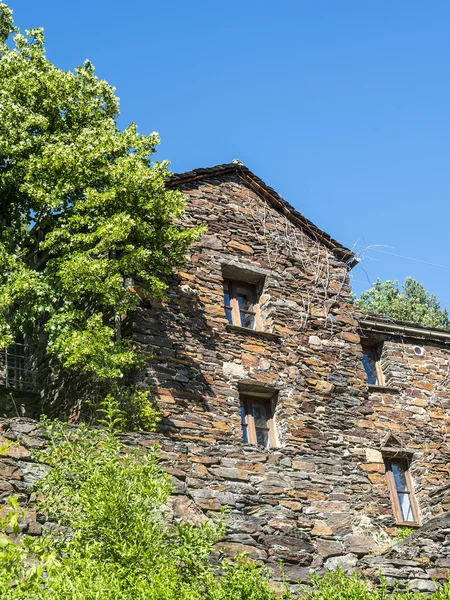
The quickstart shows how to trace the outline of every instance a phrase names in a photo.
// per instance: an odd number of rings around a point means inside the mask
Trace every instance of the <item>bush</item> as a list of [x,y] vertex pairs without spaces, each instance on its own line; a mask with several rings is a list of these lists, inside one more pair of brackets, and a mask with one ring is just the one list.
[[[165,517],[166,505],[171,489],[167,476],[160,468],[155,450],[132,450],[122,445],[113,430],[114,416],[110,414],[105,430],[93,430],[81,425],[74,430],[59,422],[44,421],[49,443],[39,458],[51,468],[37,490],[43,510],[54,525],[39,539],[17,536],[16,542],[6,536],[1,540],[0,561],[0,598],[7,600],[47,600],[59,598],[66,600],[226,600],[272,600],[276,597],[270,589],[267,573],[243,558],[214,566],[209,559],[215,542],[224,535],[224,521],[197,526],[185,523],[169,523]],[[18,534],[19,508],[11,499],[11,512],[3,524]]]
[[[385,584],[376,587],[355,575],[347,576],[340,570],[326,574],[323,578],[313,575],[309,587],[295,596],[286,588],[276,593],[270,584],[268,572],[244,556],[214,564],[211,557],[215,542],[224,535],[224,520],[199,526],[180,522],[171,524],[166,517],[166,505],[171,489],[167,475],[159,467],[156,450],[132,450],[122,445],[114,430],[117,419],[110,406],[104,421],[105,429],[90,429],[83,425],[75,429],[59,422],[44,421],[43,425],[48,437],[48,445],[38,458],[51,468],[37,489],[41,510],[45,511],[51,525],[40,539],[19,535],[20,509],[15,499],[11,497],[9,510],[3,518],[3,528],[17,535],[0,537],[0,599],[7,600],[275,600],[384,600],[390,597]],[[395,600],[422,600],[424,595],[398,591],[391,596]],[[450,600],[450,586],[445,585],[430,597],[434,600]]]
[[379,585],[363,580],[358,574],[346,575],[342,570],[338,569],[334,571],[327,573],[321,578],[314,574],[311,576],[311,588],[301,593],[298,600],[417,600],[450,600],[450,586],[447,584],[438,587],[438,590],[430,596],[419,593],[406,590],[390,590],[383,579]]

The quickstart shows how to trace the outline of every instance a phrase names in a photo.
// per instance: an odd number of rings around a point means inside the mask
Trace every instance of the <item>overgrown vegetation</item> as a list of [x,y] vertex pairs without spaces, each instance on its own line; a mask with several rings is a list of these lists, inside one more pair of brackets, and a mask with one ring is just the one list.
[[[166,518],[166,504],[171,488],[166,474],[160,469],[154,450],[131,450],[123,446],[113,431],[119,418],[113,410],[108,410],[104,430],[93,430],[81,425],[74,430],[59,422],[44,421],[49,443],[39,459],[52,468],[36,490],[42,499],[40,508],[55,525],[44,533],[41,539],[26,537],[15,539],[2,537],[0,556],[0,597],[5,599],[48,600],[126,599],[165,600],[235,599],[263,600],[275,598],[269,588],[267,574],[249,561],[223,562],[214,567],[209,561],[214,543],[224,534],[223,521],[197,526],[181,522],[169,524]],[[17,533],[19,520],[16,501],[12,500],[8,526]]]
[[[83,425],[73,429],[59,422],[43,421],[48,440],[47,448],[40,452],[39,460],[48,466],[48,472],[36,489],[40,510],[47,515],[49,524],[40,538],[20,535],[20,509],[15,498],[10,498],[10,511],[3,520],[3,531],[11,533],[0,538],[0,597],[5,600],[274,600],[384,600],[388,598],[386,586],[375,587],[355,576],[347,577],[340,571],[326,574],[323,579],[313,575],[310,586],[298,595],[292,595],[286,587],[274,589],[265,570],[244,557],[219,562],[213,545],[224,535],[225,524],[223,519],[198,526],[180,522],[169,522],[167,515],[167,502],[171,489],[167,476],[160,468],[155,450],[133,450],[122,445],[114,431],[122,418],[111,404],[105,410],[104,429],[90,429]],[[432,596],[433,600],[450,600],[450,586],[444,586]],[[393,595],[393,599],[416,600],[425,598],[419,594],[399,592]]]
[[408,276],[400,289],[398,281],[389,281],[382,282],[378,278],[372,288],[362,293],[360,297],[355,300],[355,305],[362,310],[367,312],[391,317],[395,319],[416,323],[431,327],[450,328],[450,322],[448,310],[442,308],[435,295],[426,291],[423,285]]
[[[184,262],[187,250],[201,232],[201,228],[182,228],[180,222],[184,208],[184,198],[180,192],[166,189],[165,180],[169,174],[167,162],[152,162],[151,158],[159,141],[157,134],[140,135],[134,123],[121,132],[116,124],[120,104],[112,86],[96,77],[91,63],[87,61],[73,72],[64,72],[47,60],[42,29],[32,29],[24,34],[16,32],[9,7],[0,2],[0,350],[22,338],[51,362],[54,380],[59,373],[58,385],[77,380],[77,397],[96,403],[108,393],[113,393],[124,409],[128,403],[135,406],[128,413],[139,422],[135,407],[142,404],[142,398],[123,393],[119,384],[125,372],[138,364],[140,358],[131,343],[120,334],[125,317],[140,303],[140,296],[161,297],[165,289],[164,277]],[[139,426],[148,425],[144,404]]]
[[339,569],[326,574],[321,578],[314,574],[311,578],[312,589],[306,591],[298,597],[298,600],[450,600],[450,586],[447,584],[438,588],[435,593],[427,596],[423,594],[419,593],[410,592],[406,590],[389,590],[385,580],[380,585],[376,586],[360,578],[358,574],[348,576]]
[[372,554],[379,554],[385,551],[394,546],[405,539],[415,531],[413,528],[405,527],[397,527],[397,534],[394,536],[389,535],[387,532],[381,529],[377,531],[373,531],[371,536],[376,545],[376,550],[373,551]]

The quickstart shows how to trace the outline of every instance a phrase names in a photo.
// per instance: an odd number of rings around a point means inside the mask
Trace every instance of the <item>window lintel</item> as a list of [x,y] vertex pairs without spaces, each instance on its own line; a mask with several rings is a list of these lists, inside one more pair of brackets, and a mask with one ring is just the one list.
[[238,382],[238,390],[240,395],[258,397],[267,400],[276,399],[279,392],[280,388],[273,386],[268,386],[263,383],[252,380],[247,379],[243,379]]
[[380,449],[381,455],[382,453],[383,458],[390,459],[395,458],[407,460],[411,459],[415,453],[415,450],[407,448],[391,446],[385,446]]
[[266,277],[271,273],[256,266],[225,259],[220,260],[223,278],[240,282],[252,284],[258,287],[262,286]]

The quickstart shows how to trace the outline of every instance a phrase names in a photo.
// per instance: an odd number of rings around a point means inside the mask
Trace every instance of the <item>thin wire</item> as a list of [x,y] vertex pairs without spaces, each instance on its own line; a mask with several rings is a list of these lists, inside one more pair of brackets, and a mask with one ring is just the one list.
[[[442,265],[423,260],[405,256],[381,250],[376,249],[372,247],[365,245],[354,243],[353,246],[363,248],[367,252],[371,251],[404,259],[423,264],[440,268],[447,270],[450,270],[449,266]],[[359,283],[365,285],[368,283],[366,282],[352,278],[351,279],[352,282]],[[450,304],[450,301],[446,300],[439,300],[440,303]]]
[[366,248],[366,252],[376,252],[408,260],[436,267],[445,269],[450,271],[450,266],[446,266],[427,261],[393,253],[376,249],[358,244],[353,245],[362,248]]

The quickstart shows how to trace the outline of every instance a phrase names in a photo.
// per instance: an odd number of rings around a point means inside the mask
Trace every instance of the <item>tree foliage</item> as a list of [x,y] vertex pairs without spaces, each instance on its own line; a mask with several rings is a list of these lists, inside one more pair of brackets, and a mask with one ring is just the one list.
[[372,313],[391,317],[395,319],[416,323],[431,327],[446,328],[450,327],[449,315],[447,309],[442,309],[436,296],[426,291],[423,285],[412,278],[408,277],[400,290],[398,281],[389,281],[382,282],[378,278],[372,288],[362,293],[359,299],[355,301],[356,306],[362,310]]
[[[5,41],[14,29],[11,10],[4,4],[0,4],[0,349],[22,336],[54,358],[52,364],[101,382],[114,382],[136,363],[137,355],[130,343],[120,335],[120,323],[140,302],[139,294],[161,298],[165,289],[164,276],[183,263],[189,246],[201,232],[200,228],[183,228],[180,224],[185,201],[180,191],[166,189],[165,180],[169,174],[167,162],[152,162],[151,158],[159,141],[157,134],[141,135],[133,123],[121,132],[116,123],[120,105],[112,87],[105,81],[98,79],[89,60],[73,71],[63,71],[47,60],[42,29],[16,33],[9,45]],[[130,277],[138,282],[138,286],[130,284]]]

